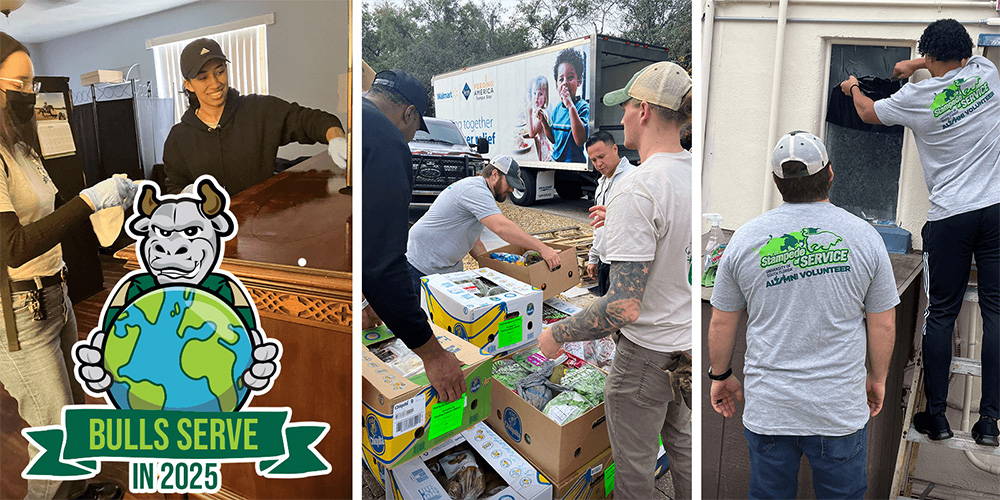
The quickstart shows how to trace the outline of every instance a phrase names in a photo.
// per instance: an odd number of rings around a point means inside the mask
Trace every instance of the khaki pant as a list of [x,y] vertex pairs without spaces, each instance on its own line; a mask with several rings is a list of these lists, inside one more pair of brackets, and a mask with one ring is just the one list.
[[662,437],[664,448],[669,459],[676,499],[691,499],[692,480],[691,429],[691,363],[690,352],[659,352],[640,347],[620,334],[614,334],[617,346],[612,368],[605,387],[605,405],[609,435],[615,464],[615,499],[646,499],[654,497],[655,481],[654,474],[659,442],[657,435]]

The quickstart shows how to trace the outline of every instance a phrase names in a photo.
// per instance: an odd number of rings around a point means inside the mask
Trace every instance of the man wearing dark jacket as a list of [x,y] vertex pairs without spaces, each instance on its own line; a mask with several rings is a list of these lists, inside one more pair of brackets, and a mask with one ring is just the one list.
[[274,173],[278,147],[294,142],[312,144],[319,142],[330,144],[330,154],[338,164],[345,165],[346,140],[341,121],[334,115],[318,110],[303,107],[272,96],[251,95],[241,96],[237,90],[228,86],[227,59],[217,42],[203,38],[190,43],[181,53],[181,72],[185,79],[185,88],[197,98],[170,132],[165,143],[163,157],[166,175],[165,190],[172,193],[180,192],[203,174],[211,174],[231,195],[244,190],[270,177]]
[[362,237],[362,291],[371,308],[390,330],[422,359],[427,377],[443,402],[460,399],[466,389],[460,363],[453,353],[444,350],[433,335],[411,281],[406,258],[408,227],[408,208],[412,192],[412,162],[408,143],[418,130],[427,130],[422,117],[427,105],[427,92],[417,79],[401,70],[378,72],[371,88],[362,100],[362,165],[363,185],[362,204],[365,221]]

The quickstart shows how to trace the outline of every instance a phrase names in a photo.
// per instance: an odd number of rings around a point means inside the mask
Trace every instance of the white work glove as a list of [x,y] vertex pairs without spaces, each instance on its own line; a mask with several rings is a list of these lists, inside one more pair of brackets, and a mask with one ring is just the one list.
[[137,191],[137,186],[126,177],[117,175],[100,182],[94,186],[81,191],[80,195],[89,200],[94,207],[95,212],[107,208],[118,206],[126,207],[130,206]]
[[98,394],[107,391],[112,384],[112,379],[108,371],[104,370],[104,355],[102,347],[106,333],[102,331],[96,331],[90,336],[89,345],[81,342],[74,351],[79,378],[84,381],[86,386],[92,394]]
[[345,137],[336,137],[329,141],[328,152],[333,161],[339,166],[346,167],[347,161],[347,142]]
[[249,329],[253,343],[253,352],[252,350],[253,361],[249,368],[245,371],[242,378],[246,386],[252,390],[259,391],[265,389],[278,370],[278,363],[279,349],[277,344],[273,342],[264,342],[262,334],[257,329]]

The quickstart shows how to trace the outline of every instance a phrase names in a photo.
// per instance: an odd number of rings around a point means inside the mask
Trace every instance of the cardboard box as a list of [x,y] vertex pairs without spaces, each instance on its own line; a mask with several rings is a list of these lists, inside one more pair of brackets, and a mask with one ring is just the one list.
[[[491,269],[474,269],[474,270],[428,276],[421,278],[421,300],[423,309],[435,324],[479,347],[481,353],[490,355],[511,351],[535,342],[542,330],[542,294],[540,290]],[[505,292],[492,296],[479,296],[471,281],[482,278]]]
[[[490,252],[483,253],[475,257],[480,266],[484,268],[490,268],[540,289],[543,293],[543,301],[551,298],[579,284],[580,280],[580,271],[577,259],[575,246],[556,244],[548,244],[551,248],[559,252],[561,263],[560,267],[554,271],[550,271],[546,262],[538,262],[529,266],[522,266],[490,258]],[[503,252],[520,255],[526,252],[525,248],[514,245],[507,245],[490,251],[492,252]]]
[[[567,478],[559,482],[553,486],[553,500],[561,500],[603,499],[613,497],[615,482],[614,476],[615,470],[612,452],[610,447],[596,458]],[[668,470],[669,462],[662,446],[660,446],[655,471],[655,477],[659,477]]]
[[[587,411],[581,416],[562,425],[553,420],[501,383],[495,381],[492,393],[492,410],[487,421],[507,442],[540,468],[543,473],[555,483],[561,482],[610,447],[605,414],[605,408],[603,403]],[[508,359],[517,353],[512,353],[499,359]]]
[[431,472],[425,463],[464,441],[470,444],[481,460],[497,471],[507,483],[509,487],[489,498],[499,500],[547,500],[552,498],[552,484],[526,460],[510,447],[483,423],[479,423],[471,428],[413,459],[383,472],[387,500],[447,500],[451,498]]
[[123,82],[123,74],[121,71],[107,70],[96,70],[80,75],[81,83],[84,86],[100,83],[119,83]]
[[553,486],[553,500],[560,500],[604,499],[610,497],[614,484],[612,463],[613,459],[610,447],[571,475]]
[[362,419],[365,430],[362,444],[372,462],[387,468],[405,461],[421,453],[478,422],[482,421],[490,412],[492,377],[492,358],[480,353],[478,348],[431,324],[437,341],[447,350],[453,352],[464,365],[463,370],[468,390],[464,402],[438,403],[437,393],[431,387],[424,372],[407,378],[395,368],[383,362],[369,350],[369,346],[393,336],[385,327],[363,332],[362,365],[363,382],[362,389],[363,408]]

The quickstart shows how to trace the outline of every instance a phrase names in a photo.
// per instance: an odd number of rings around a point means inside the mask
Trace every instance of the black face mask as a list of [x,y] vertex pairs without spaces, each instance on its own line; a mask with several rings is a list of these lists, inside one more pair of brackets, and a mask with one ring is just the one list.
[[22,125],[30,121],[34,114],[34,106],[36,102],[36,95],[32,93],[27,94],[14,90],[4,90],[7,102],[7,110],[11,115],[13,122],[18,125]]

